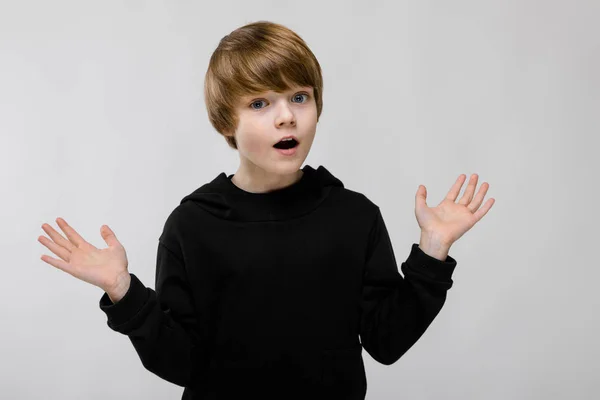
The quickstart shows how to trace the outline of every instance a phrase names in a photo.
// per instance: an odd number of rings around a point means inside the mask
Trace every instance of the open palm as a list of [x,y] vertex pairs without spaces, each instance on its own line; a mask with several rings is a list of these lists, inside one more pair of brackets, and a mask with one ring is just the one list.
[[495,201],[492,197],[480,208],[489,186],[485,181],[482,185],[477,195],[473,198],[478,179],[477,174],[473,174],[462,198],[456,204],[456,200],[467,175],[461,174],[442,202],[435,207],[428,207],[426,203],[427,190],[424,185],[420,185],[416,195],[415,215],[422,232],[432,236],[449,246],[451,245],[475,225],[491,208]]
[[37,240],[45,246],[61,259],[57,259],[43,254],[41,259],[51,265],[66,272],[79,279],[108,291],[116,285],[121,277],[128,273],[128,262],[125,249],[108,226],[104,225],[101,229],[101,234],[109,248],[99,249],[87,242],[62,218],[56,218],[57,223],[65,234],[68,240],[46,223],[42,225],[42,229],[50,236],[51,240],[41,235]]

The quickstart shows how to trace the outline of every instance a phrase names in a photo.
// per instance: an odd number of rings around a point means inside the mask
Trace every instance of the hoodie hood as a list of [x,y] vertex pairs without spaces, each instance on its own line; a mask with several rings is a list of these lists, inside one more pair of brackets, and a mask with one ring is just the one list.
[[231,180],[234,174],[227,175],[223,172],[210,182],[205,184],[181,200],[180,204],[191,202],[219,218],[235,221],[255,222],[264,221],[276,221],[294,218],[309,213],[318,207],[327,197],[332,189],[344,187],[343,183],[329,172],[325,167],[319,166],[317,170],[306,164],[302,169],[303,173],[301,179],[289,186],[269,192],[261,193],[253,193],[245,191],[234,184]]

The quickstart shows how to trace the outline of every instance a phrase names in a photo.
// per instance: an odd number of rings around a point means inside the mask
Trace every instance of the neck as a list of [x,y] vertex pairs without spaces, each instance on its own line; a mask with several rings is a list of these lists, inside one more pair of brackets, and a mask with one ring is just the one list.
[[294,172],[294,173],[285,175],[271,174],[267,174],[258,172],[254,173],[248,173],[240,169],[239,169],[230,180],[239,188],[247,192],[254,193],[266,193],[284,188],[293,184],[299,181],[304,173],[301,169]]

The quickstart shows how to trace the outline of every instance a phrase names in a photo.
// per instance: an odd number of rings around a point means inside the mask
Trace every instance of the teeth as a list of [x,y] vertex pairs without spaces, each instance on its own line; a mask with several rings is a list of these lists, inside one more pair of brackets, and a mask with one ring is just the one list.
[[288,138],[286,139],[281,140],[283,141],[289,141],[294,139],[292,138]]

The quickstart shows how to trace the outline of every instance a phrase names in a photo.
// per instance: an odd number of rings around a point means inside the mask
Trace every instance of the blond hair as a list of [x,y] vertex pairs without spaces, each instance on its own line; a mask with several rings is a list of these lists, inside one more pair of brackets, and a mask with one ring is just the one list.
[[210,123],[226,140],[230,148],[237,149],[237,144],[234,135],[238,122],[238,117],[235,112],[235,108],[241,96],[272,90],[279,93],[291,89],[290,85],[307,86],[313,87],[317,111],[317,122],[322,112],[322,92],[323,86],[321,69],[317,59],[301,37],[285,26],[267,21],[258,21],[241,27],[222,38],[210,59],[204,82],[204,97]]

